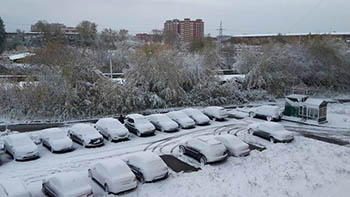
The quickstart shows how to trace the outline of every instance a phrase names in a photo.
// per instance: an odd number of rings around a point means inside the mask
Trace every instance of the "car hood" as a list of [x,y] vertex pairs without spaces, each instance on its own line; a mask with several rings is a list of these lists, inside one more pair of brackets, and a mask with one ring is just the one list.
[[178,127],[178,124],[174,122],[168,122],[164,123],[160,123],[160,125],[166,129],[174,129]]
[[34,153],[38,152],[38,147],[34,144],[29,144],[27,145],[22,146],[18,147],[15,147],[14,149],[17,154],[27,154],[31,153],[35,152]]
[[121,137],[125,136],[130,132],[125,128],[119,128],[111,130],[110,131],[111,135],[114,137]]

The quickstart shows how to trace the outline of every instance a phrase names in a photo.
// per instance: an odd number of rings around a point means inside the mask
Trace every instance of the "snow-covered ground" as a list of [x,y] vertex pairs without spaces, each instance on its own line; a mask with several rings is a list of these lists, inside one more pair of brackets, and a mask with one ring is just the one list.
[[[74,171],[87,174],[87,169],[99,160],[119,156],[123,157],[130,153],[148,150],[161,154],[172,154],[180,159],[193,165],[200,165],[195,160],[179,154],[177,146],[181,141],[196,136],[223,133],[232,133],[247,142],[264,146],[266,150],[259,152],[254,149],[249,156],[238,158],[230,157],[225,162],[203,166],[201,171],[189,173],[172,173],[167,179],[153,183],[139,184],[137,189],[121,195],[123,196],[260,196],[347,196],[350,191],[348,186],[350,178],[350,148],[327,143],[303,137],[297,133],[294,142],[287,144],[272,144],[268,141],[247,134],[246,125],[263,120],[246,117],[241,120],[230,119],[224,122],[213,122],[208,126],[199,126],[193,129],[184,130],[174,133],[162,133],[157,131],[155,136],[141,138],[132,135],[129,141],[114,143],[107,142],[104,147],[85,149],[75,143],[75,151],[62,154],[53,154],[45,148],[40,146],[41,159],[23,162],[12,161],[7,154],[0,154],[0,179],[6,180],[20,178],[35,196],[44,196],[41,192],[41,181],[47,177],[57,173]],[[349,117],[350,104],[330,104],[328,111],[329,125],[336,126],[342,121],[341,127],[350,128],[345,119]],[[312,128],[313,132],[324,132],[321,128],[296,124],[288,122],[281,122],[285,125],[297,126],[308,130]],[[96,196],[104,196],[103,190],[95,183],[90,181]],[[342,130],[341,134],[345,134],[346,130]],[[41,132],[31,132],[37,134]]]

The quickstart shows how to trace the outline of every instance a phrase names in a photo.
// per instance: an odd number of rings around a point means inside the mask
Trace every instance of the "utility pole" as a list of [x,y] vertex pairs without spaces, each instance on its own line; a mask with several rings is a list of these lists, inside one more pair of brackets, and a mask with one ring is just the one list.
[[223,35],[223,31],[224,29],[223,28],[222,21],[220,21],[220,25],[219,29],[216,30],[219,31],[219,36],[222,37]]
[[112,60],[110,55],[110,75],[111,79],[113,79],[113,75],[112,66]]

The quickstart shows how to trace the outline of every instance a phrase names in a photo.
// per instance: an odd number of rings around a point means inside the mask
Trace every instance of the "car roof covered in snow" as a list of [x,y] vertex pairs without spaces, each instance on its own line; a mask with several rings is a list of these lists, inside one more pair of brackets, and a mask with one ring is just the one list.
[[62,173],[56,174],[46,180],[48,181],[57,188],[61,189],[59,190],[64,190],[68,192],[73,191],[71,190],[76,190],[80,188],[90,187],[89,185],[87,175],[85,178],[84,174],[83,174],[76,172],[66,172]]
[[22,181],[19,179],[7,179],[5,180],[0,180],[0,187],[4,187],[3,188],[9,196],[20,196],[20,194],[28,194],[28,192],[24,186]]
[[59,135],[61,134],[62,136],[67,134],[64,129],[60,128],[47,128],[49,129],[45,129],[40,132],[40,135],[43,136],[47,136],[49,137],[53,135]]
[[129,158],[137,162],[144,163],[152,162],[153,161],[158,160],[160,159],[158,155],[152,152],[148,151],[144,152],[140,152],[134,153],[128,156],[128,158]]
[[29,141],[26,139],[30,139],[30,138],[27,134],[23,133],[17,133],[19,134],[14,134],[6,136],[5,140],[6,139],[8,139],[12,141],[22,141],[24,140]]
[[84,133],[85,134],[94,133],[98,132],[94,129],[94,127],[89,124],[83,123],[79,123],[74,125],[70,128],[75,132],[82,133],[82,134]]
[[122,123],[120,123],[120,121],[114,118],[103,118],[99,119],[96,123],[96,125],[103,125],[107,127],[123,127]]
[[128,172],[130,172],[130,170],[126,163],[118,157],[113,157],[115,158],[106,159],[102,160],[95,164],[96,166],[99,165],[106,169],[107,170],[109,174],[118,174],[116,175],[124,174]]
[[221,143],[212,136],[199,136],[201,137],[197,137],[197,139],[202,141],[210,145],[214,145],[219,144]]

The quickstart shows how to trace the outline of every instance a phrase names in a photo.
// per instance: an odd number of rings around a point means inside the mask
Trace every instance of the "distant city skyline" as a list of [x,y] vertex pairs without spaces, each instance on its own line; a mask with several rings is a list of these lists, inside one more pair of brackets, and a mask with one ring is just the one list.
[[222,20],[225,35],[249,34],[284,33],[319,33],[336,31],[337,32],[350,32],[350,24],[348,20],[350,17],[350,1],[346,0],[334,0],[330,1],[322,0],[248,0],[222,0],[218,1],[206,0],[134,0],[122,1],[118,0],[112,1],[76,0],[72,1],[64,0],[58,1],[36,0],[3,0],[0,9],[0,17],[4,20],[6,31],[13,32],[17,29],[30,31],[30,26],[39,20],[45,20],[51,23],[62,23],[68,26],[75,26],[83,20],[87,20],[97,23],[99,32],[104,28],[121,29],[127,29],[131,34],[142,33],[149,33],[153,29],[163,29],[163,25],[166,20],[189,18],[195,19],[200,17],[205,23],[205,34],[218,35],[219,24]]

